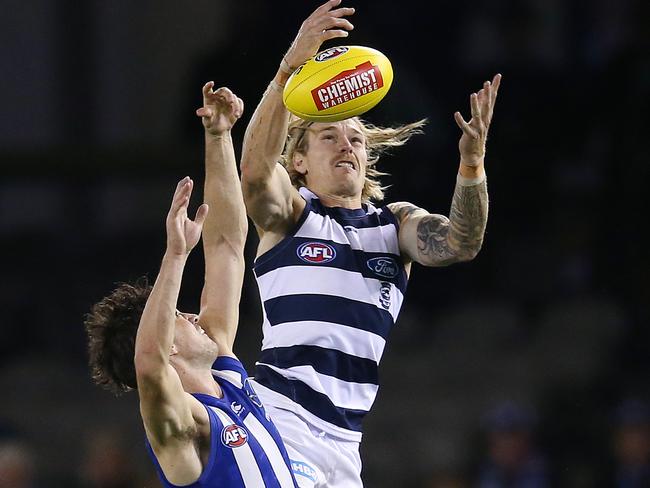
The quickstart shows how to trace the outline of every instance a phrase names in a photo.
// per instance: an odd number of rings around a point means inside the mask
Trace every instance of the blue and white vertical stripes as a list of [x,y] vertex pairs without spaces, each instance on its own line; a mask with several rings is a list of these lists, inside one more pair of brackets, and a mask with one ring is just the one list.
[[377,208],[369,204],[362,209],[328,208],[309,189],[301,188],[300,192],[307,204],[294,232],[256,260],[254,268],[263,304],[264,319],[262,352],[256,367],[255,381],[260,385],[263,399],[280,408],[293,410],[330,434],[356,441],[361,439],[361,420],[370,409],[376,396],[379,384],[377,371],[387,338],[398,316],[407,286],[407,276],[400,254],[398,236],[398,222],[387,207]]
[[[198,480],[186,487],[194,488],[296,488],[289,459],[279,434],[267,416],[248,380],[245,370],[239,361],[230,357],[219,357],[213,365],[213,376],[221,387],[224,395],[221,399],[203,394],[193,394],[206,408],[210,422],[210,448],[209,457]],[[153,457],[160,478],[165,488],[176,488],[166,478],[150,446],[148,445],[149,454]]]

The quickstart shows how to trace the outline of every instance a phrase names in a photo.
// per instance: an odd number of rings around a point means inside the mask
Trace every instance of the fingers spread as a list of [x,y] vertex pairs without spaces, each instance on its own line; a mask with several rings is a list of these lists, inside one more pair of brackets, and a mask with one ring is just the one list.
[[196,110],[196,115],[202,117],[210,118],[213,114],[213,112],[210,108],[204,107],[200,108]]
[[501,74],[496,74],[493,79],[492,84],[492,88],[491,92],[492,98],[492,103],[494,106],[494,102],[496,99],[502,76]]
[[205,220],[209,210],[209,208],[207,204],[203,203],[197,210],[196,216],[195,217],[194,222],[200,226],[202,226]]
[[471,113],[473,119],[476,119],[476,121],[479,121],[481,116],[481,112],[478,99],[478,94],[474,93],[470,95],[470,99]]
[[336,17],[340,17],[354,14],[355,13],[355,9],[350,7],[351,8],[340,8],[333,10],[329,12],[330,15]]
[[327,12],[341,3],[341,0],[330,0],[320,6],[313,12],[312,16],[315,15]]
[[350,30],[355,29],[352,23],[346,19],[334,17],[327,17],[314,24],[313,28],[318,31],[328,30],[336,27],[341,29]]
[[349,34],[347,31],[343,30],[327,30],[322,33],[321,37],[323,41],[329,40],[331,39],[343,37],[347,37]]
[[203,94],[204,97],[208,97],[212,92],[212,89],[214,85],[214,83],[213,81],[209,81],[204,85],[202,90]]
[[470,137],[474,139],[478,139],[478,134],[475,129],[472,128],[463,118],[459,111],[454,113],[454,118],[457,124],[462,131]]
[[179,210],[186,206],[189,201],[189,198],[191,194],[193,183],[189,176],[187,176],[178,182],[172,201],[170,213],[175,213]]

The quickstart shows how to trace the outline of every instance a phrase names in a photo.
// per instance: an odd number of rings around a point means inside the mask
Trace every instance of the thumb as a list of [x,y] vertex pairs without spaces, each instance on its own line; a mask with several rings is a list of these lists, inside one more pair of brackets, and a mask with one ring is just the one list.
[[203,203],[198,209],[194,220],[196,224],[202,226],[206,218],[209,211],[209,207],[208,204]]
[[208,118],[212,117],[213,113],[211,109],[204,107],[200,108],[196,110],[196,115],[200,117],[206,117]]

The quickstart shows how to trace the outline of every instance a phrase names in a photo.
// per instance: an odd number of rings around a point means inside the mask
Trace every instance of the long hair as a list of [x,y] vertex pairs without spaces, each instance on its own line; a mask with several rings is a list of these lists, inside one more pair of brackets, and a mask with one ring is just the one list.
[[89,364],[92,377],[95,383],[117,394],[137,388],[134,360],[135,352],[135,340],[141,316],[152,288],[144,276],[134,284],[122,283],[111,293],[93,306],[90,313],[86,315],[84,324],[88,339]]
[[[388,174],[380,171],[375,167],[380,157],[392,148],[404,145],[409,140],[411,136],[423,133],[422,128],[428,120],[424,119],[411,123],[395,127],[378,127],[356,116],[353,120],[357,121],[360,128],[366,139],[366,148],[368,156],[365,180],[361,196],[362,202],[367,203],[371,201],[378,202],[383,200],[385,187],[381,185],[379,178]],[[308,140],[307,133],[313,123],[296,117],[289,125],[287,140],[281,162],[289,174],[292,184],[297,188],[306,185],[305,176],[294,169],[293,160],[295,153],[305,154],[308,149]]]

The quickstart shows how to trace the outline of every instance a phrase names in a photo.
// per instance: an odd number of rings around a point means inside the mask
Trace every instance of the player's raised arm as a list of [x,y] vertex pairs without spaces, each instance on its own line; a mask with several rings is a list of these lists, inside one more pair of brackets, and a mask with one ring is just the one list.
[[148,437],[154,449],[166,445],[194,426],[191,403],[193,398],[185,393],[179,377],[175,370],[170,364],[170,355],[175,335],[176,305],[180,289],[183,271],[188,255],[200,238],[202,226],[208,211],[207,205],[202,205],[197,212],[195,221],[190,220],[187,215],[187,209],[193,185],[191,178],[187,177],[178,183],[166,221],[167,235],[167,247],[158,276],[143,311],[135,340],[135,354],[134,358],[141,412]]
[[353,26],[345,17],[354,13],[354,8],[337,8],[342,0],[330,0],[317,8],[303,23],[297,35],[282,61],[274,78],[265,92],[248,125],[244,140],[241,163],[243,192],[248,212],[259,230],[281,232],[291,226],[297,219],[304,206],[304,201],[292,185],[289,177],[279,162],[287,136],[289,113],[284,106],[282,99],[282,90],[291,73],[299,66],[316,53],[324,41],[341,37],[346,37]]
[[205,131],[205,168],[204,201],[211,209],[206,219],[203,230],[203,246],[205,258],[205,281],[201,299],[200,324],[219,346],[220,355],[231,355],[239,318],[239,304],[245,266],[244,261],[244,249],[248,225],[236,163],[231,133],[232,128],[243,112],[243,102],[225,86],[213,91],[214,82],[208,82],[203,88],[203,106],[195,112],[202,118]]
[[488,211],[488,198],[484,165],[485,146],[488,132],[502,75],[497,74],[492,82],[486,81],[480,91],[471,95],[470,100],[472,119],[467,123],[458,111],[453,115],[463,133],[459,142],[460,158],[460,166],[449,217],[430,213],[409,203],[400,202],[388,205],[400,222],[400,231],[399,235],[400,247],[407,259],[428,266],[441,266],[473,259],[481,248],[486,227]]

